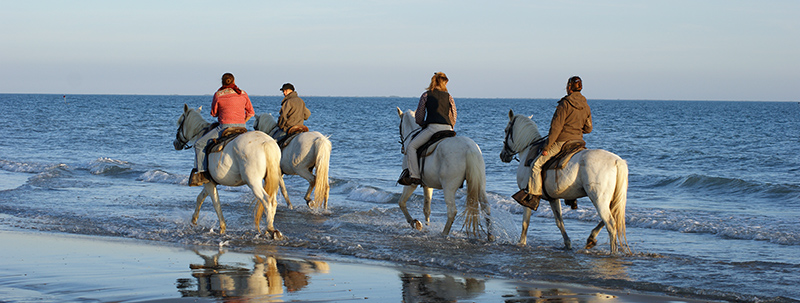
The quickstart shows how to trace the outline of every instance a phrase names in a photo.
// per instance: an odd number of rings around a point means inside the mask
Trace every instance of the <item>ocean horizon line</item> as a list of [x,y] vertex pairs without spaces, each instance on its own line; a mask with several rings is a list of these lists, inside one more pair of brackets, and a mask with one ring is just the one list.
[[[0,95],[49,95],[66,97],[67,96],[161,96],[203,97],[204,96],[211,97],[213,94],[148,94],[126,93],[69,93],[65,94],[49,93],[16,93],[2,92]],[[651,99],[607,98],[586,98],[590,100],[601,101],[651,101],[658,102],[667,101],[690,102],[796,102],[800,103],[800,101],[794,100],[734,100],[712,99],[707,100],[697,99]],[[558,100],[558,98],[547,97],[458,97],[458,99],[475,100],[540,100],[549,101]],[[401,99],[418,98],[418,96],[399,96],[395,95],[377,96],[346,96],[324,95],[304,95],[301,97],[315,98],[319,97],[332,98],[394,98]],[[252,97],[268,97],[283,98],[283,95],[270,95],[248,94]]]

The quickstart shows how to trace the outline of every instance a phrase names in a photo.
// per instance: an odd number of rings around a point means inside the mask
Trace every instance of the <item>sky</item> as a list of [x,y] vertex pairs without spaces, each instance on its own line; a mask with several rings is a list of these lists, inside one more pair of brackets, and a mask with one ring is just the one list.
[[591,99],[800,101],[796,88],[800,80],[800,0],[713,1],[678,0],[662,1],[504,1],[371,0],[285,1],[128,1],[36,1],[0,0],[0,72],[0,93],[188,95],[209,95],[218,89],[222,73],[234,73],[237,85],[251,95],[278,95],[282,83],[292,82],[301,96],[420,96],[435,71],[445,72],[450,80],[448,90],[456,98],[559,98],[565,94],[566,79],[576,74],[584,80],[584,95]]

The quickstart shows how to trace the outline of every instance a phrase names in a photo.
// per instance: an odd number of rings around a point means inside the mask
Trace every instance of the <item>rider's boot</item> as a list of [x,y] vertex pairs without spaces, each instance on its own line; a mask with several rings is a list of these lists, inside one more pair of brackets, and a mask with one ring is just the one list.
[[417,185],[421,185],[422,183],[420,179],[418,178],[412,178],[408,169],[404,169],[400,177],[397,182],[397,183],[402,185],[407,186],[414,184]]
[[529,208],[536,212],[538,208],[541,196],[529,194],[524,190],[521,190],[511,196],[515,201],[521,205]]
[[210,180],[205,176],[205,172],[198,172],[196,168],[193,168],[191,172],[189,180],[189,186],[201,186],[206,183],[210,182]]

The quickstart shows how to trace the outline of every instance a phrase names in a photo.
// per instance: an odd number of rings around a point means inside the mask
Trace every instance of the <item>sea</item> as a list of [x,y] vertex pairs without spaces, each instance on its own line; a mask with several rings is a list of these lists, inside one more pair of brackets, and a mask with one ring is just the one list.
[[[312,113],[305,125],[328,136],[332,143],[329,209],[309,209],[302,199],[308,183],[298,176],[285,176],[293,210],[280,195],[275,225],[286,237],[275,241],[254,230],[252,215],[252,192],[246,187],[219,187],[228,233],[219,235],[219,222],[209,199],[203,206],[197,226],[189,223],[200,188],[186,186],[193,159],[193,150],[175,150],[172,144],[184,104],[201,110],[208,121],[211,96],[0,94],[0,228],[144,240],[174,245],[220,247],[244,253],[262,245],[354,260],[375,261],[454,272],[469,276],[570,283],[614,289],[659,293],[688,298],[737,302],[800,302],[800,103],[794,102],[626,100],[596,100],[587,90],[595,129],[584,137],[588,148],[609,150],[626,160],[630,169],[627,203],[627,239],[633,254],[610,253],[607,232],[600,232],[598,246],[589,250],[583,248],[590,231],[600,220],[588,198],[578,199],[578,209],[564,208],[565,225],[574,249],[566,250],[547,202],[533,213],[526,246],[519,246],[523,208],[509,198],[517,189],[515,173],[518,162],[502,163],[499,157],[509,110],[531,116],[545,134],[558,99],[489,99],[461,98],[453,91],[458,111],[456,133],[473,139],[482,151],[486,167],[486,185],[491,211],[493,242],[468,234],[459,215],[450,236],[441,235],[447,213],[441,190],[434,190],[431,221],[421,232],[410,227],[396,203],[403,188],[395,183],[401,171],[397,109],[416,109],[418,97],[335,97],[301,96]],[[269,113],[277,117],[281,99],[277,96],[250,96],[257,114]],[[408,202],[411,215],[423,219],[421,188]],[[456,193],[459,212],[463,211],[465,190]],[[0,251],[13,248],[4,244]]]

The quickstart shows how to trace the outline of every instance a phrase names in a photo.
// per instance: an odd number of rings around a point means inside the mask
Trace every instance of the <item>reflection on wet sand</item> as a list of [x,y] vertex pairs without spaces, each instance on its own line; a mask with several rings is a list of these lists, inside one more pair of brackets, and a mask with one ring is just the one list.
[[451,302],[473,298],[482,294],[485,289],[485,281],[472,278],[457,278],[447,275],[439,275],[435,276],[428,274],[418,274],[402,273],[400,277],[402,282],[403,302]]
[[242,298],[245,302],[249,298],[258,297],[259,302],[280,302],[284,290],[290,292],[298,291],[309,284],[309,273],[328,273],[329,265],[322,261],[292,260],[263,255],[254,255],[252,269],[235,265],[221,264],[219,259],[226,252],[222,250],[212,255],[205,255],[197,251],[194,252],[204,260],[203,264],[190,264],[194,280],[186,278],[178,279],[177,288],[183,297],[203,297]]
[[593,303],[608,302],[617,299],[619,298],[613,295],[600,293],[578,293],[569,289],[561,288],[531,289],[519,288],[516,297],[506,296],[505,302],[526,303],[537,303],[541,302],[556,303]]

